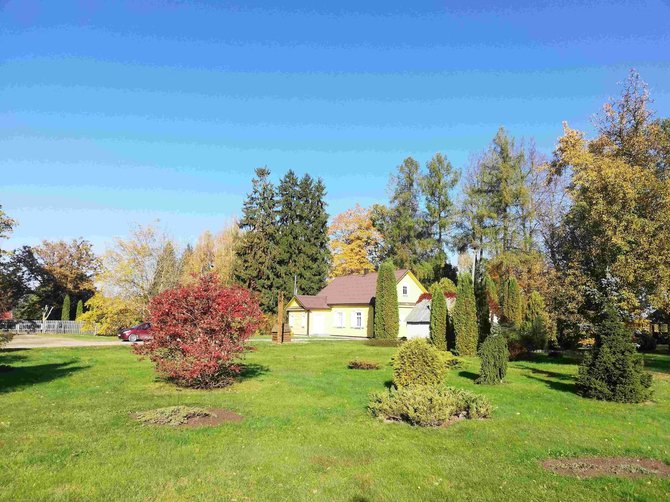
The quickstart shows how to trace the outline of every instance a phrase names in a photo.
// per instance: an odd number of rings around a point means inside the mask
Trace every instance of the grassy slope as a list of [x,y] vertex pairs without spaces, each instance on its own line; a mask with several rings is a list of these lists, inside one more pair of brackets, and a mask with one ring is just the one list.
[[[11,363],[17,369],[0,375],[0,500],[193,500],[488,500],[492,499],[553,500],[664,499],[670,491],[670,481],[653,478],[630,480],[607,478],[584,480],[560,477],[541,470],[539,461],[548,457],[580,455],[621,455],[644,456],[670,461],[670,356],[652,355],[653,368],[663,376],[655,382],[655,403],[630,406],[584,400],[573,393],[575,366],[567,363],[513,362],[507,385],[481,388],[472,382],[478,369],[476,359],[449,375],[448,383],[487,394],[497,408],[492,420],[464,421],[445,429],[420,429],[401,424],[385,424],[369,418],[365,409],[369,392],[381,389],[392,374],[387,363],[394,349],[370,347],[354,342],[322,342],[278,347],[264,343],[247,358],[253,369],[244,381],[227,390],[212,391],[181,390],[156,381],[149,362],[138,362],[127,346],[17,351],[0,354],[0,363]],[[245,422],[201,429],[172,429],[136,426],[128,416],[130,412],[178,404],[231,408],[245,416]],[[346,363],[356,355],[384,363],[382,371],[348,371]]]

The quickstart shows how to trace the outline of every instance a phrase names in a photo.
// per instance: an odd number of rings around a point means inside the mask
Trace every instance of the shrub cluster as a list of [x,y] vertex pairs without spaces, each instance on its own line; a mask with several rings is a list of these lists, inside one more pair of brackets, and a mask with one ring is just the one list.
[[579,369],[578,388],[585,397],[618,402],[642,402],[648,399],[651,394],[652,375],[644,371],[642,357],[636,353],[632,335],[612,307],[607,307],[601,315],[601,319],[596,326],[596,335],[595,346],[591,351],[587,352]]
[[403,344],[398,351],[393,360],[393,382],[398,387],[402,387],[412,385],[436,385],[441,384],[446,374],[447,368],[446,359],[443,355],[444,353],[438,350],[424,339],[412,339]]
[[481,359],[481,364],[480,375],[476,383],[491,385],[501,383],[504,379],[506,375],[509,353],[506,339],[501,334],[495,334],[486,338],[479,348],[479,355]]
[[413,385],[408,387],[402,387],[373,395],[370,402],[369,409],[373,416],[388,420],[405,421],[413,425],[424,426],[442,426],[453,416],[461,416],[465,418],[484,418],[490,416],[492,408],[487,399],[482,396],[463,390],[448,387],[425,385]]
[[237,362],[245,350],[245,341],[255,333],[262,321],[262,314],[256,297],[243,287],[223,287],[215,275],[209,274],[201,277],[198,282],[181,288],[165,291],[153,298],[149,306],[153,338],[142,345],[133,346],[137,354],[149,356],[161,375],[179,385],[200,388],[221,387],[230,384],[242,369]]
[[398,347],[406,340],[397,338],[395,339],[384,339],[370,338],[364,342],[366,345],[378,347]]
[[376,362],[367,360],[353,359],[348,364],[348,368],[351,369],[372,370],[379,369],[380,365]]

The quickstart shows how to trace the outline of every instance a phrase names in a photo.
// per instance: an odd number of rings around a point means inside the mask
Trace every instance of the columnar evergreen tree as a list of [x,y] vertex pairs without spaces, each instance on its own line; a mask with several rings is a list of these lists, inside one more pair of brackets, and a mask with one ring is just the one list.
[[604,308],[596,325],[596,335],[594,347],[591,352],[586,354],[579,369],[578,388],[585,397],[611,401],[636,403],[646,401],[650,396],[652,379],[651,374],[644,371],[642,358],[636,352],[632,339],[632,334],[624,325],[614,307],[609,305]]
[[377,279],[375,302],[374,303],[374,319],[373,334],[375,338],[384,339],[397,339],[399,330],[399,316],[395,272],[395,268],[392,262],[387,260],[380,266]]
[[517,328],[520,327],[523,319],[523,309],[521,292],[517,281],[514,277],[510,277],[503,283],[502,294],[500,299],[503,321],[512,325]]
[[447,305],[444,293],[438,284],[434,284],[431,290],[431,294],[432,298],[430,306],[430,339],[434,346],[441,350],[447,351],[447,339],[448,317]]
[[66,321],[70,321],[71,302],[69,294],[66,294],[63,301],[62,308],[61,316],[61,320]]
[[464,355],[468,356],[475,355],[477,350],[478,334],[476,304],[474,295],[473,280],[470,273],[466,272],[459,274],[457,288],[457,296],[454,308],[453,318],[455,334],[455,349],[459,355]]
[[270,171],[266,168],[259,168],[255,170],[256,175],[252,182],[252,190],[243,204],[242,217],[239,223],[240,229],[244,232],[238,244],[237,251],[238,264],[235,271],[236,279],[246,287],[258,293],[261,306],[266,312],[276,310],[276,285],[277,236],[276,209],[277,205],[274,186],[269,179]]
[[542,350],[546,348],[549,339],[550,331],[550,320],[546,310],[545,301],[537,291],[532,291],[528,299],[527,306],[524,313],[524,320],[522,325],[521,334],[522,341],[528,350]]
[[78,300],[76,308],[76,315],[75,320],[79,320],[79,319],[83,313],[83,302],[80,298],[80,300]]
[[475,263],[475,267],[474,290],[476,303],[478,327],[479,341],[482,342],[490,335],[491,327],[488,284],[490,279],[486,273],[484,264],[480,258]]

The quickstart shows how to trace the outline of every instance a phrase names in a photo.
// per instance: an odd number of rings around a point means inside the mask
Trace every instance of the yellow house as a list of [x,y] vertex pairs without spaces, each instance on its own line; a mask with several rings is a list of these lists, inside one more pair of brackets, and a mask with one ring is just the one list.
[[[336,277],[316,295],[297,295],[287,304],[288,321],[292,331],[295,335],[373,337],[373,302],[376,291],[377,273],[369,273],[364,275],[353,275]],[[399,337],[407,337],[406,317],[414,307],[421,294],[427,291],[410,270],[396,270],[399,319]]]

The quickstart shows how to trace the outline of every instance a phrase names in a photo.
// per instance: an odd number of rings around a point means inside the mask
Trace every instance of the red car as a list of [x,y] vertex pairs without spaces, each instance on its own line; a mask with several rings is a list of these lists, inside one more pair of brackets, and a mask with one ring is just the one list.
[[143,323],[134,327],[121,331],[117,336],[122,340],[126,340],[132,342],[152,340],[152,336],[150,332],[151,328],[151,323]]

